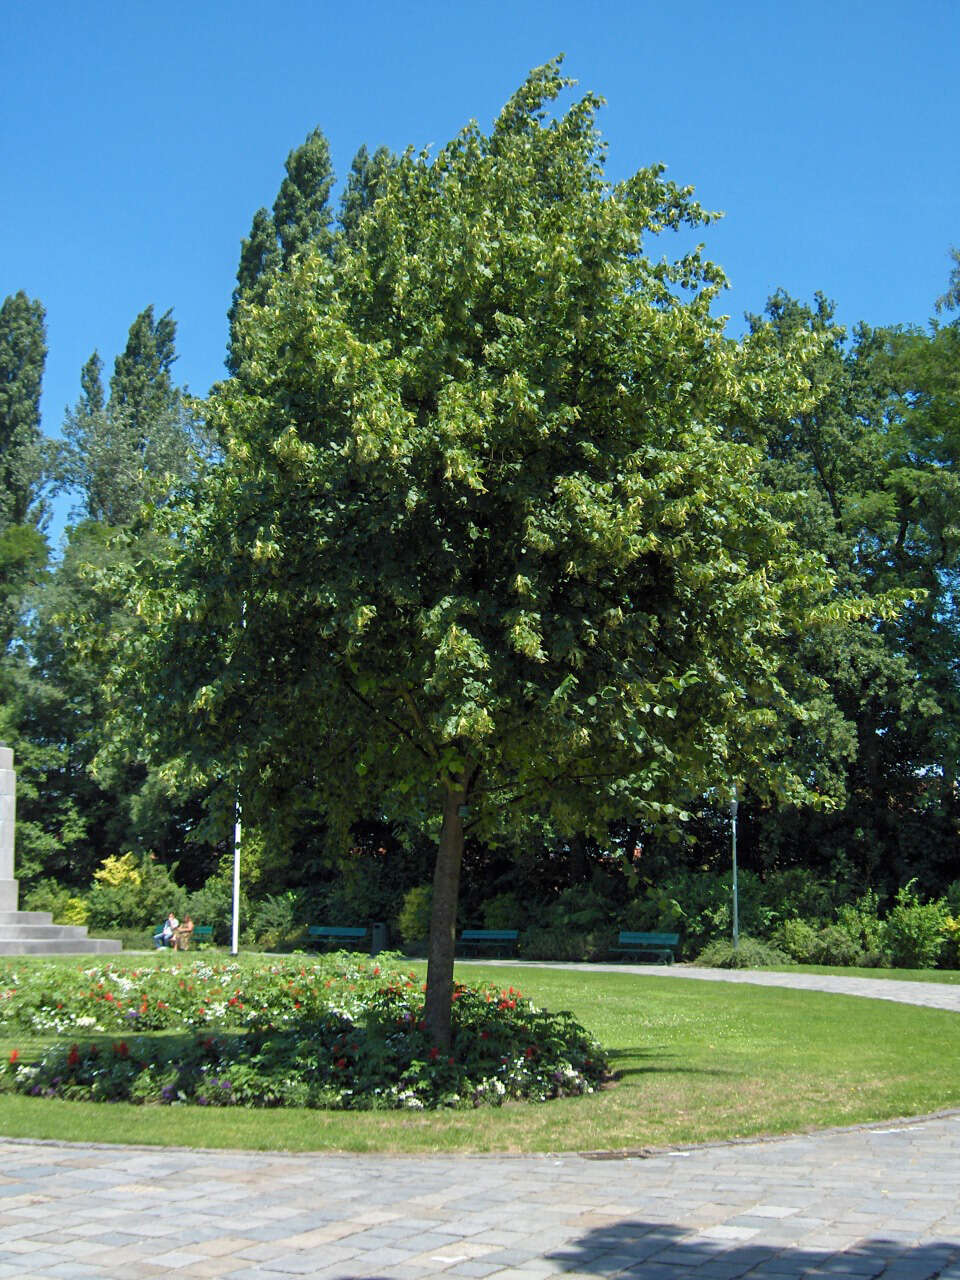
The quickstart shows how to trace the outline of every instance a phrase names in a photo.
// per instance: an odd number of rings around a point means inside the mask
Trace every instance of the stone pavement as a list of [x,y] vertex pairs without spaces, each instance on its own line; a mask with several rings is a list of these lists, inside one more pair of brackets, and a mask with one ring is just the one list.
[[[960,1113],[908,1122],[611,1159],[579,1156],[383,1156],[332,1154],[292,1155],[0,1140],[0,1277],[126,1280],[168,1275],[246,1280],[418,1280],[433,1277],[491,1277],[495,1280],[540,1280],[544,1277],[727,1280],[746,1275],[762,1280],[847,1276],[891,1280],[960,1280]],[[913,988],[918,1004],[934,984],[876,983]]]

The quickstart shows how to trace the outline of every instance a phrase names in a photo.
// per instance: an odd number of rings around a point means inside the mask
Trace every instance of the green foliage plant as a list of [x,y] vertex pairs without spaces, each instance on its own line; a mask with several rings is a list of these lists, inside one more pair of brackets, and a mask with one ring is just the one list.
[[772,968],[782,967],[790,963],[790,957],[773,944],[742,934],[736,947],[731,939],[718,939],[708,944],[700,953],[695,962],[698,966],[733,969]]
[[483,928],[494,930],[518,929],[522,927],[525,916],[524,908],[514,892],[506,892],[484,901],[482,912]]
[[837,925],[817,927],[799,918],[793,918],[782,922],[773,932],[771,941],[797,963],[840,966],[863,964],[863,952],[849,931]]
[[789,414],[811,391],[761,334],[730,344],[711,308],[724,276],[695,249],[672,263],[651,255],[650,240],[665,229],[702,227],[713,217],[654,165],[613,186],[607,179],[592,93],[551,119],[551,105],[569,85],[555,61],[531,73],[485,135],[473,124],[435,154],[407,152],[383,178],[383,190],[334,250],[296,253],[270,286],[265,305],[240,300],[232,331],[237,373],[207,401],[206,419],[225,455],[172,522],[169,554],[143,559],[126,587],[140,617],[112,664],[113,731],[132,730],[171,775],[197,777],[213,761],[238,784],[254,820],[265,820],[308,789],[319,816],[336,832],[374,811],[431,831],[437,839],[426,1018],[439,1045],[449,1044],[455,932],[465,837],[493,842],[550,824],[561,834],[603,836],[627,810],[649,825],[683,820],[683,799],[740,776],[761,793],[817,803],[816,769],[793,770],[786,725],[810,715],[799,705],[810,686],[790,638],[857,613],[856,602],[827,603],[833,577],[818,552],[797,551],[784,507],[763,485],[759,452],[727,429],[756,397]]
[[139,856],[129,852],[120,857],[108,856],[95,876],[93,885],[86,898],[89,922],[92,927],[117,928],[144,927],[159,923],[172,910],[181,915],[186,907],[187,892],[176,883],[172,871],[149,853]]
[[430,885],[412,886],[405,894],[397,918],[397,928],[404,943],[410,945],[423,941],[429,935],[433,891]]
[[258,944],[269,950],[275,950],[305,937],[306,911],[302,896],[291,889],[282,894],[268,894],[257,902],[250,912],[250,932]]
[[936,965],[945,942],[945,924],[949,914],[945,898],[923,903],[916,890],[916,880],[911,880],[898,891],[895,901],[884,919],[881,933],[883,948],[894,967],[911,968],[931,968]]

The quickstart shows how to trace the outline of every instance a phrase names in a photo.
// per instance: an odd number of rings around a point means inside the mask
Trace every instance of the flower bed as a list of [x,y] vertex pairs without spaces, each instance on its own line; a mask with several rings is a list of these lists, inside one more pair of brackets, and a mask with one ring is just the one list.
[[36,1056],[13,1051],[0,1072],[0,1088],[33,1095],[84,1100],[227,1106],[285,1106],[348,1109],[470,1107],[520,1100],[537,1101],[594,1091],[607,1074],[605,1052],[569,1014],[541,1011],[514,989],[458,985],[454,989],[452,1048],[446,1053],[431,1042],[423,1020],[423,986],[415,976],[341,954],[310,963],[275,963],[254,969],[233,962],[132,970],[110,965],[67,970],[57,966],[0,975],[0,1015],[7,1026],[65,1037]]

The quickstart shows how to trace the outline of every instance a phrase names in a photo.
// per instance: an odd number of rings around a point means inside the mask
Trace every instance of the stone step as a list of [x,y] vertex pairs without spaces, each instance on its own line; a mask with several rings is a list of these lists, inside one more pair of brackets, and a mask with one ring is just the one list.
[[7,939],[66,939],[70,938],[81,939],[87,936],[87,926],[22,923],[14,924],[0,924],[0,942]]
[[44,925],[52,924],[52,912],[16,911],[0,911],[0,926],[23,924]]
[[115,954],[122,951],[122,944],[117,940],[74,937],[51,939],[36,938],[6,939],[0,937],[0,955],[6,956],[29,955],[73,955],[96,954]]

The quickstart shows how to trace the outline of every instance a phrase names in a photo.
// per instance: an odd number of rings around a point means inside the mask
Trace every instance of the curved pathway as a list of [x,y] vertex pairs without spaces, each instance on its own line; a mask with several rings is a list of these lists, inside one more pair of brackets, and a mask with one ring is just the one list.
[[584,964],[501,960],[465,962],[518,967],[540,967],[593,972],[626,972],[648,977],[730,982],[818,991],[879,999],[947,1010],[960,1013],[960,984],[828,975],[793,971],[712,969],[683,965],[644,965],[589,963]]
[[[547,1276],[712,1280],[885,1276],[886,1280],[960,1280],[960,1114],[915,1121],[610,1159],[577,1156],[409,1156],[295,1155],[160,1149],[0,1140],[0,1277],[127,1280],[172,1274],[233,1280],[422,1280],[434,1276],[540,1280]],[[880,980],[637,967],[645,975],[784,984],[960,1009],[958,988]]]

